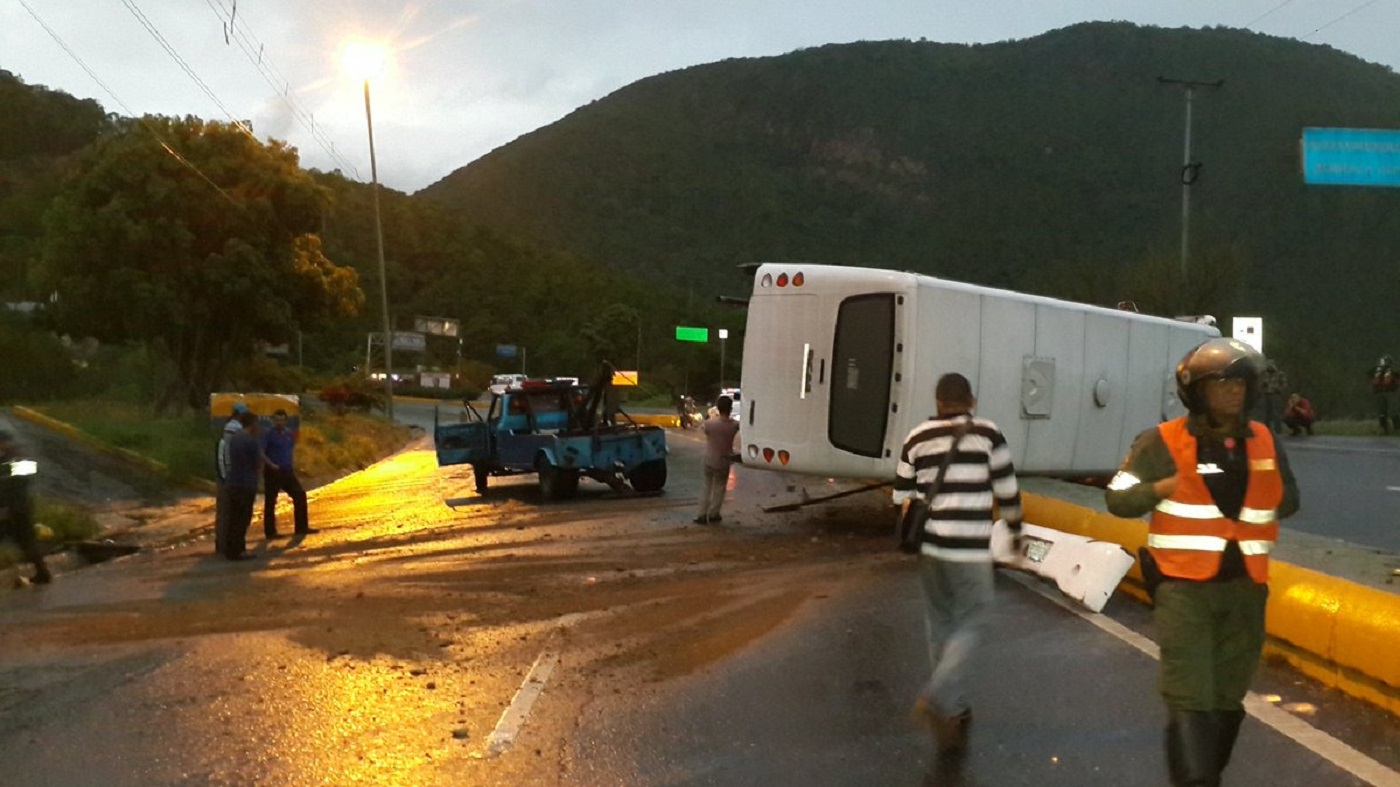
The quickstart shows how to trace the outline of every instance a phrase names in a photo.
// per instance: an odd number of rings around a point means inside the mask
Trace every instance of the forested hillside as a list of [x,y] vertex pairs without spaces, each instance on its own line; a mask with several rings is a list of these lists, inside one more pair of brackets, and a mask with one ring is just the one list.
[[[1269,353],[1331,414],[1368,408],[1364,371],[1381,352],[1400,352],[1400,321],[1391,317],[1400,294],[1395,261],[1400,250],[1400,194],[1392,190],[1304,186],[1300,176],[1299,139],[1304,126],[1400,128],[1400,76],[1334,49],[1232,29],[1173,30],[1094,22],[1020,41],[971,46],[901,41],[832,45],[769,58],[730,60],[655,76],[615,92],[456,171],[420,194],[455,215],[659,281],[696,282],[709,292],[733,292],[733,264],[777,258],[889,267],[1104,304],[1131,299],[1153,314],[1214,313],[1264,317]],[[1223,88],[1198,91],[1194,105],[1193,158],[1205,164],[1192,191],[1189,286],[1180,285],[1180,247],[1184,101],[1181,89],[1159,83],[1158,77],[1224,82]]]
[[[0,360],[27,373],[0,380],[0,402],[79,394],[115,384],[107,364],[128,364],[137,387],[160,407],[198,404],[211,389],[265,389],[365,371],[367,336],[383,331],[372,187],[332,173],[305,173],[294,150],[275,140],[253,141],[223,125],[194,119],[110,117],[98,103],[26,83],[21,77],[0,70],[0,302],[41,301],[45,307],[26,319],[0,311]],[[664,291],[601,268],[596,262],[446,217],[438,205],[383,188],[381,203],[390,318],[395,330],[412,330],[417,315],[460,320],[460,340],[428,336],[426,352],[395,352],[396,371],[459,371],[463,387],[482,386],[493,372],[527,370],[533,374],[590,376],[605,357],[625,369],[646,361],[644,381],[657,391],[703,390],[718,379],[718,348],[677,346],[670,333],[678,322],[741,328],[744,315],[690,298],[682,285]],[[263,357],[259,348],[286,344],[295,348],[280,365]],[[69,357],[74,343],[102,349],[102,359]],[[498,357],[498,344],[520,348],[515,358]],[[369,365],[381,369],[383,355],[375,349]],[[292,365],[310,378],[287,377]]]

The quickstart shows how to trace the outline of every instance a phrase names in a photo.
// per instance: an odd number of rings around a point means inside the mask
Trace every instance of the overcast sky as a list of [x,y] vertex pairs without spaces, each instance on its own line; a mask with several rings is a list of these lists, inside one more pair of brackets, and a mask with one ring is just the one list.
[[344,42],[356,36],[383,39],[392,49],[390,68],[371,85],[380,181],[394,188],[414,192],[500,146],[643,77],[727,58],[776,55],[826,43],[906,38],[955,43],[991,42],[1025,38],[1082,21],[1120,20],[1166,27],[1234,26],[1334,47],[1400,69],[1400,0],[698,0],[417,0],[6,0],[0,0],[0,66],[31,83],[98,100],[109,112],[249,119],[257,136],[287,139],[300,150],[303,165],[369,181],[370,169],[361,84],[340,66]]

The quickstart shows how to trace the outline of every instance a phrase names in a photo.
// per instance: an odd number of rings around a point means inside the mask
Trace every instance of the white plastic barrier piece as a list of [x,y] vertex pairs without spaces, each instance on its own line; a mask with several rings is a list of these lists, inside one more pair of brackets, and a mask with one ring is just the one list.
[[1022,524],[1023,548],[1019,554],[1012,551],[1009,530],[999,520],[992,533],[992,553],[997,563],[1033,573],[1054,581],[1063,594],[1095,612],[1100,611],[1135,561],[1119,544],[1091,540],[1085,537],[1030,524]]

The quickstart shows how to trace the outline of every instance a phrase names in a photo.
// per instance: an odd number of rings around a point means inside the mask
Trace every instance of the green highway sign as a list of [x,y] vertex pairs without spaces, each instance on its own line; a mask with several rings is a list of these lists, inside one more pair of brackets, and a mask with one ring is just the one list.
[[708,328],[696,327],[677,326],[675,334],[676,340],[686,342],[693,342],[704,343],[708,342]]

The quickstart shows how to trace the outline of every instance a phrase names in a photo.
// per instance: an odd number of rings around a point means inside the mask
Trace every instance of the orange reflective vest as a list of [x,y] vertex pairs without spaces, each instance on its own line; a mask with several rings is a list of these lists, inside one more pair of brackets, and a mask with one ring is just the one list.
[[1163,575],[1190,580],[1207,580],[1218,574],[1223,554],[1230,540],[1238,542],[1248,574],[1260,584],[1268,582],[1268,556],[1278,535],[1277,509],[1283,497],[1283,482],[1278,467],[1272,433],[1262,424],[1250,422],[1251,438],[1246,440],[1249,475],[1242,507],[1236,519],[1229,519],[1217,507],[1204,481],[1198,461],[1197,441],[1187,428],[1186,417],[1160,424],[1159,431],[1179,471],[1175,493],[1159,502],[1151,517],[1148,538],[1148,546]]

